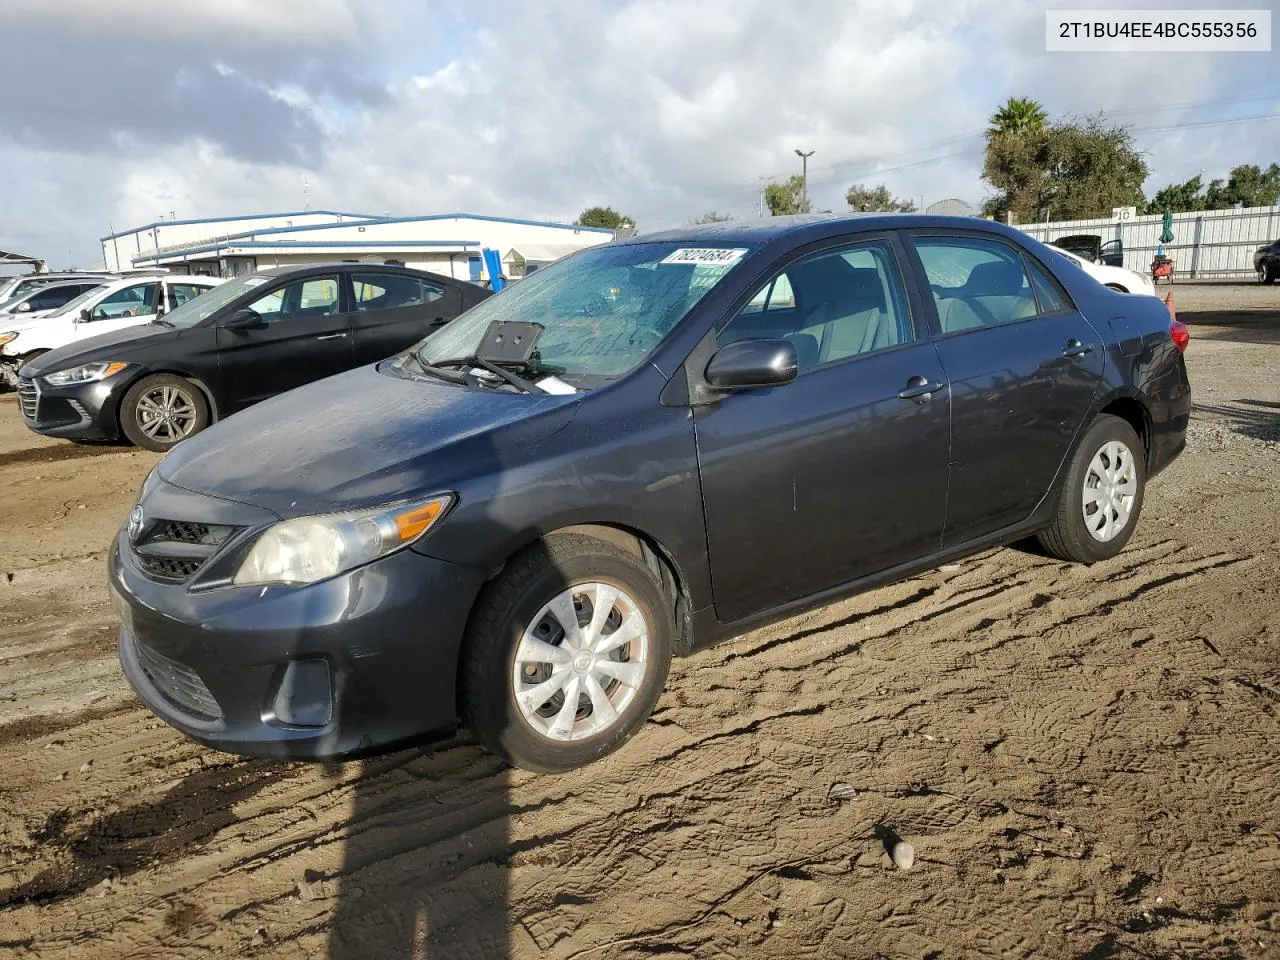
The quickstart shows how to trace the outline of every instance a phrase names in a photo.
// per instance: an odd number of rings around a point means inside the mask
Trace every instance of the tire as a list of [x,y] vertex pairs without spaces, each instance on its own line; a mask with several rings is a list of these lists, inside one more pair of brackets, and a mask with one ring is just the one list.
[[[126,393],[120,407],[120,425],[125,437],[135,445],[156,452],[165,452],[209,425],[209,407],[201,390],[192,382],[182,377],[170,374],[158,374],[145,377],[137,382]],[[167,410],[172,413],[169,422],[158,421],[155,414]]]
[[[467,629],[460,667],[461,719],[488,749],[516,767],[539,773],[558,773],[586,765],[618,749],[646,722],[664,687],[671,659],[674,628],[671,604],[657,574],[638,555],[612,543],[581,534],[554,534],[519,553],[483,591]],[[599,634],[604,641],[625,627],[631,639],[616,650],[593,656],[584,650],[556,655],[558,662],[539,658],[548,646],[561,650],[572,644],[549,606],[555,599],[567,604],[570,593],[579,628],[592,633],[593,602],[611,590],[617,592]],[[547,698],[541,705],[528,693],[539,688]],[[570,692],[577,692],[577,708],[568,713]],[[610,717],[606,720],[598,705],[606,701]],[[522,650],[526,633],[532,638]]]
[[1264,263],[1259,271],[1260,281],[1264,284],[1275,284],[1277,277],[1277,269],[1275,264],[1271,263]]
[[1108,283],[1104,285],[1114,291],[1124,293],[1130,292],[1124,287],[1118,284],[1112,283]]
[[[1089,564],[1114,557],[1123,550],[1139,522],[1145,489],[1146,469],[1143,443],[1130,424],[1119,417],[1103,414],[1089,427],[1074,454],[1060,493],[1054,518],[1050,525],[1036,535],[1043,549],[1059,559]],[[1108,480],[1109,464],[1118,464],[1117,482],[1114,498],[1107,498],[1107,494],[1094,494],[1086,505],[1086,490],[1104,490]],[[1126,504],[1128,510],[1121,523],[1117,523]],[[1105,519],[1109,514],[1112,519],[1109,527]]]

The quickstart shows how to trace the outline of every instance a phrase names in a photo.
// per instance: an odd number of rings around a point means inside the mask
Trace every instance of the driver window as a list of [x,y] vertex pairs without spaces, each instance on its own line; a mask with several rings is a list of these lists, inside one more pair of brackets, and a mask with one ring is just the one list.
[[250,304],[248,308],[254,311],[268,324],[284,319],[301,319],[331,315],[338,312],[338,279],[331,276],[300,280],[272,291]]
[[154,315],[157,311],[155,306],[157,282],[129,286],[117,291],[100,302],[94,309],[92,315],[93,319],[113,319],[125,317],[137,317]]
[[891,247],[878,241],[846,246],[805,257],[768,281],[716,337],[719,344],[746,339],[788,339],[795,347],[801,371],[913,341],[914,334],[906,304],[904,288]]

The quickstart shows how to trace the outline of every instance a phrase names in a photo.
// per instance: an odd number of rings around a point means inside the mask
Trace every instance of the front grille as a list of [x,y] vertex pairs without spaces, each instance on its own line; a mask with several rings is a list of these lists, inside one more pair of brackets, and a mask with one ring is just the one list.
[[134,556],[143,572],[152,579],[169,582],[182,582],[191,578],[240,528],[234,526],[161,519],[156,519],[146,527],[133,547]]
[[154,525],[145,542],[152,543],[161,543],[166,542],[217,546],[224,542],[233,528],[208,524],[168,520],[160,520]]
[[144,674],[159,693],[174,706],[201,720],[210,721],[219,721],[223,719],[223,711],[199,675],[193,670],[161,654],[144,644],[135,641],[134,646],[138,662]]
[[204,561],[197,559],[188,559],[139,554],[138,561],[140,566],[146,574],[154,579],[178,582],[184,581],[194,575],[202,565]]
[[33,381],[28,378],[19,378],[18,395],[21,411],[25,419],[36,422],[38,403],[38,391]]

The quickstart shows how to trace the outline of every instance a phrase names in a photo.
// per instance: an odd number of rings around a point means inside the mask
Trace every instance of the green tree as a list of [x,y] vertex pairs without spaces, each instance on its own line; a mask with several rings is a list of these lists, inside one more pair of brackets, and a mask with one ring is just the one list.
[[1205,209],[1206,198],[1201,192],[1203,187],[1201,177],[1197,175],[1182,183],[1169,185],[1156,192],[1152,198],[1140,207],[1144,214],[1161,214],[1166,210],[1176,213],[1199,211]]
[[578,226],[597,227],[612,229],[617,229],[624,226],[634,226],[633,220],[609,207],[596,206],[585,209],[575,222]]
[[709,210],[701,216],[691,221],[692,225],[706,224],[730,221],[734,219],[733,215],[719,213],[713,210]]
[[1148,166],[1126,127],[1109,124],[1100,116],[1081,121],[1065,121],[1019,134],[996,134],[988,137],[983,176],[998,192],[984,204],[984,214],[1002,219],[1011,213],[1018,222],[1093,218],[1107,215],[1113,207],[1146,205],[1140,188],[1148,173]]
[[1271,206],[1280,201],[1280,165],[1273,163],[1264,171],[1259,166],[1250,164],[1240,165],[1232,169],[1225,183],[1220,179],[1212,180],[1206,191],[1204,209],[1226,209],[1241,205],[1245,207],[1262,206]]
[[773,216],[809,213],[811,208],[805,196],[804,177],[797,175],[791,177],[784,183],[772,183],[766,186],[764,194],[765,202]]
[[989,119],[988,139],[999,135],[1033,133],[1041,131],[1045,128],[1047,121],[1047,113],[1039,102],[1031,99],[1010,97]]
[[859,183],[850,187],[846,194],[846,201],[853,212],[914,212],[917,208],[915,204],[908,200],[893,197],[887,186],[882,183],[871,188]]

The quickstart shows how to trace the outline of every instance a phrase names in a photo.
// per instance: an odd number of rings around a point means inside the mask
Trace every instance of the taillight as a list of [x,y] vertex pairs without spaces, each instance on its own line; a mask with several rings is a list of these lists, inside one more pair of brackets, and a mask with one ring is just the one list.
[[1171,324],[1170,329],[1171,337],[1175,345],[1180,352],[1185,352],[1189,342],[1190,334],[1188,327],[1181,321],[1174,319]]

